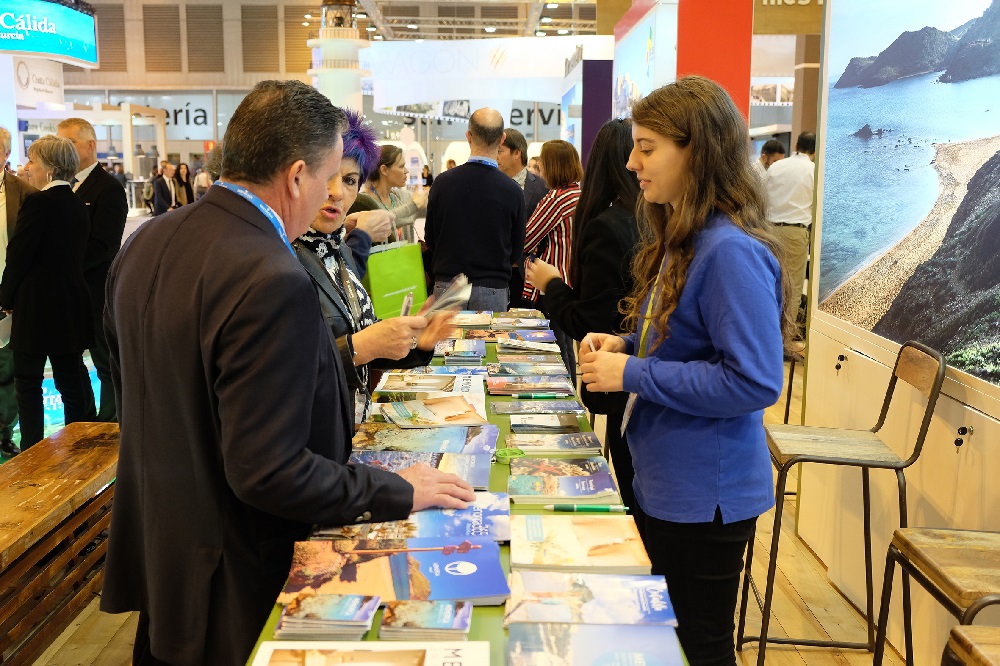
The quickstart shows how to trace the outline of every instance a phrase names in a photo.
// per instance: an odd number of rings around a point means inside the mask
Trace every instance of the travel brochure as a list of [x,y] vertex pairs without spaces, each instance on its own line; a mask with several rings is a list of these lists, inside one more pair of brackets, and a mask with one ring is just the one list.
[[486,342],[482,340],[444,339],[435,344],[434,356],[442,356],[446,359],[451,358],[454,360],[465,358],[466,359],[480,359],[486,355]]
[[539,329],[549,329],[550,321],[547,319],[523,317],[514,317],[510,318],[504,317],[493,317],[489,327],[495,330]]
[[331,527],[317,527],[311,538],[371,539],[426,538],[444,538],[467,537],[488,538],[500,542],[510,541],[510,503],[507,494],[481,491],[476,493],[476,500],[465,509],[430,509],[414,512],[405,520],[376,523],[360,523]]
[[539,319],[544,317],[543,313],[540,310],[528,308],[512,308],[505,312],[493,312],[493,318],[497,319],[516,318],[530,318]]
[[511,475],[508,480],[508,492],[513,502],[524,504],[542,504],[565,503],[588,504],[621,504],[616,485],[610,473],[604,472],[587,476],[521,475]]
[[470,374],[451,375],[443,374],[424,375],[396,373],[386,373],[372,394],[372,398],[375,403],[391,403],[421,401],[433,398],[442,398],[454,395],[462,395],[471,403],[477,414],[485,419],[487,415],[483,377]]
[[492,424],[473,426],[452,426],[440,428],[414,429],[404,429],[394,424],[367,422],[361,424],[352,441],[352,449],[359,450],[413,451],[463,453],[487,453],[491,455],[495,452],[499,435],[499,427]]
[[511,459],[510,464],[511,475],[541,475],[564,476],[588,476],[601,473],[611,473],[607,460],[601,455],[583,458],[556,458],[552,459],[531,457]]
[[500,560],[499,544],[489,539],[475,538],[412,538],[379,540],[314,540],[295,543],[292,563],[288,579],[278,598],[278,603],[289,604],[294,600],[319,594],[354,594],[379,596],[383,602],[402,600],[468,600],[483,605],[500,605],[506,600],[509,590]]
[[429,375],[461,375],[465,374],[476,375],[486,375],[488,371],[486,366],[478,365],[456,366],[445,366],[420,366],[408,369],[397,369],[389,371],[394,374]]
[[382,643],[375,641],[353,642],[326,642],[264,641],[260,646],[251,666],[332,666],[336,664],[377,664],[381,666],[488,666],[490,662],[490,643],[485,641],[435,642],[390,642]]
[[404,428],[416,428],[443,427],[455,425],[478,425],[487,423],[485,417],[477,412],[476,408],[462,395],[450,395],[448,396],[381,404],[381,413],[386,420]]
[[492,405],[492,412],[498,414],[584,414],[584,409],[578,400],[551,400],[537,399],[535,400],[515,400],[503,402],[496,401]]
[[568,377],[567,368],[555,356],[553,362],[543,363],[491,363],[486,365],[489,376],[555,376]]
[[515,340],[541,342],[553,342],[556,340],[552,331],[543,329],[535,330],[500,330],[470,329],[461,332],[456,336],[466,340],[482,340],[488,342],[496,342],[500,340]]
[[629,515],[568,514],[564,515],[511,515],[511,531],[510,560],[512,570],[542,570],[563,572],[576,571],[588,573],[650,574],[651,564],[640,537],[633,517]]
[[492,311],[472,311],[464,310],[456,313],[453,318],[451,324],[457,327],[476,327],[489,326],[493,315]]
[[502,377],[488,377],[486,381],[487,390],[492,395],[508,395],[531,394],[531,397],[542,397],[538,394],[550,394],[543,397],[552,397],[569,396],[574,395],[574,389],[566,377],[539,376]]
[[277,639],[285,640],[361,640],[371,627],[373,619],[380,605],[380,598],[376,596],[325,594],[294,599],[284,607],[274,634]]
[[602,445],[594,432],[581,432],[577,433],[548,435],[544,434],[512,434],[506,438],[506,447],[519,449],[529,456],[540,456],[562,454],[578,455],[587,454],[600,454],[602,450]]
[[560,350],[557,344],[553,343],[529,341],[523,340],[510,339],[508,340],[498,340],[497,345],[497,354],[511,352],[515,353],[532,352],[540,352],[554,354],[560,354]]
[[491,456],[486,454],[440,453],[384,451],[355,451],[350,455],[349,462],[376,468],[391,472],[398,472],[415,464],[422,463],[462,478],[476,489],[486,490],[489,482]]
[[510,418],[511,422],[511,431],[516,434],[527,433],[556,434],[578,432],[581,430],[578,416],[574,414],[512,414]]
[[685,664],[675,630],[672,626],[560,624],[556,623],[524,624],[510,624],[507,651],[507,666],[681,666]]
[[497,362],[502,363],[525,363],[562,364],[561,356],[557,354],[525,354],[497,353]]
[[471,624],[472,604],[465,601],[422,601],[412,600],[387,602],[379,630],[379,638],[385,640],[466,640]]
[[677,619],[670,601],[664,576],[643,575],[572,573],[549,571],[512,571],[509,582],[512,593],[505,607],[504,624],[525,622],[544,623],[551,622],[581,624],[630,624],[677,625]]

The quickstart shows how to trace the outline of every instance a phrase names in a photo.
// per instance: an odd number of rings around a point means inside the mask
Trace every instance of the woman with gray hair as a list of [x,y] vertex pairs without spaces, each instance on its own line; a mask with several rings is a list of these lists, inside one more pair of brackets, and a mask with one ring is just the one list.
[[15,231],[9,240],[6,265],[0,285],[0,308],[13,317],[10,344],[13,355],[13,373],[20,420],[21,448],[28,448],[44,437],[42,382],[46,359],[51,363],[54,381],[64,404],[65,423],[92,420],[96,417],[94,394],[81,353],[94,344],[89,294],[83,274],[84,251],[90,231],[90,218],[85,205],[73,192],[69,182],[78,171],[79,159],[73,144],[69,139],[48,135],[34,142],[29,149],[33,178],[41,191],[27,196],[19,210]]

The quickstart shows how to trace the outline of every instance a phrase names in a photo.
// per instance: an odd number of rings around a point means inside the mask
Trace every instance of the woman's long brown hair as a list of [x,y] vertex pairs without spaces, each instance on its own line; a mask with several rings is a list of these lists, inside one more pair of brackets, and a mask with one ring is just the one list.
[[[717,211],[725,214],[742,230],[765,245],[783,266],[784,258],[780,243],[766,219],[766,204],[762,185],[751,167],[747,124],[726,91],[713,81],[699,76],[688,76],[656,90],[635,104],[632,111],[632,123],[673,141],[682,148],[689,147],[683,194],[675,210],[670,204],[653,204],[640,197],[637,212],[641,237],[640,246],[632,265],[635,288],[622,304],[625,330],[634,330],[641,316],[643,300],[655,287],[658,295],[651,317],[658,344],[669,336],[669,317],[676,308],[687,278],[687,271],[693,259],[695,239],[709,218]],[[785,342],[793,338],[796,323],[784,314],[787,308],[780,307],[781,328]],[[786,273],[782,267],[783,303],[794,295]],[[665,267],[660,278],[664,256]]]

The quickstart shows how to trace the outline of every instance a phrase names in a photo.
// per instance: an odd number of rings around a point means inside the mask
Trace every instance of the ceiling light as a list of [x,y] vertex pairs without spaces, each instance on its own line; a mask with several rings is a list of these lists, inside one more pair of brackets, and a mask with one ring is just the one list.
[[484,31],[488,33],[495,33],[497,29],[496,27],[492,26],[486,26],[488,27],[484,27]]
[[541,23],[550,23],[554,20],[550,17],[542,17],[540,20]]
[[418,29],[418,25],[416,24],[409,24],[408,23],[407,28],[412,30],[416,30]]
[[546,6],[547,9],[555,9],[559,7],[558,3],[547,3]]
[[374,32],[378,29],[376,27],[372,26],[368,26],[366,29],[366,31],[370,32]]
[[569,34],[569,30],[567,29],[560,29],[556,32],[560,35],[565,35]]
[[374,35],[373,39],[376,40],[383,40],[383,36],[379,35]]
[[311,19],[314,17],[310,14],[305,14],[304,17],[306,19]]
[[546,36],[547,33],[543,31],[539,30],[540,31],[536,31],[535,35],[538,37],[542,37]]

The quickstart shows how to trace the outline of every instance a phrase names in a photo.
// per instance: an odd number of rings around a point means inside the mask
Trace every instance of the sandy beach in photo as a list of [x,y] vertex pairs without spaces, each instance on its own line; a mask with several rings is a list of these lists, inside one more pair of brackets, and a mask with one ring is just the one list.
[[[940,246],[954,216],[966,193],[969,180],[988,160],[1000,150],[1000,135],[993,137],[953,143],[935,144],[935,167],[939,181],[939,194],[932,209],[918,225],[895,245],[857,272],[820,304],[821,310],[870,331],[886,312],[906,282],[913,274],[919,265],[928,260]],[[873,219],[871,224],[878,224],[878,219]]]

